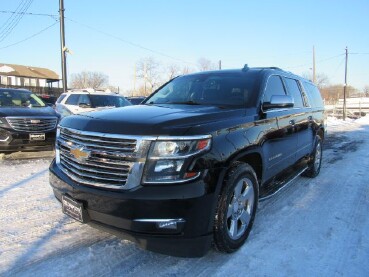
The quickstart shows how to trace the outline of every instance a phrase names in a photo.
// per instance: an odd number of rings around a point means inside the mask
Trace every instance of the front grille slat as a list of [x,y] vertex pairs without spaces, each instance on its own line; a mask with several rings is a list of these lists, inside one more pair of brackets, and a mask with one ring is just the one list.
[[[95,173],[95,175],[109,175],[121,177],[127,177],[127,172],[121,171],[120,174],[117,170],[105,171],[106,167],[103,168],[105,169],[98,168],[97,166],[93,166],[90,164],[86,164],[76,163],[75,160],[70,159],[63,155],[64,159],[64,163],[65,162],[81,172],[86,172]],[[98,171],[98,172],[96,171],[97,169]]]
[[87,132],[61,127],[59,137],[57,143],[57,148],[59,152],[60,160],[59,167],[76,182],[82,185],[113,189],[124,189],[128,178],[136,160],[138,159],[136,148],[137,140],[132,138],[119,135],[108,135],[101,133],[95,133]]
[[66,138],[62,137],[63,139],[76,144],[81,144],[87,147],[93,147],[94,149],[107,150],[128,151],[127,152],[132,150],[132,148],[124,148],[122,149],[121,147],[104,145],[100,145],[92,143],[89,143],[85,141],[73,139],[74,138]]
[[126,180],[126,176],[125,178],[117,178],[101,176],[95,175],[97,174],[86,173],[86,171],[83,171],[78,168],[72,166],[72,165],[65,163],[62,164],[67,167],[67,169],[78,175],[83,178],[96,179],[100,180],[107,181],[121,182],[122,180]]
[[13,129],[17,131],[30,132],[46,132],[55,129],[58,120],[57,117],[31,117],[27,118],[19,117],[6,117],[6,119],[9,124]]

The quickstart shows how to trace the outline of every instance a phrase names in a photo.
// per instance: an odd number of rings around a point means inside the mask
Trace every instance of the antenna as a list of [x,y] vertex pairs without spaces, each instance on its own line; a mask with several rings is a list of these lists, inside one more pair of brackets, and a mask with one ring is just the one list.
[[245,64],[242,70],[243,71],[248,71],[249,69],[248,64]]

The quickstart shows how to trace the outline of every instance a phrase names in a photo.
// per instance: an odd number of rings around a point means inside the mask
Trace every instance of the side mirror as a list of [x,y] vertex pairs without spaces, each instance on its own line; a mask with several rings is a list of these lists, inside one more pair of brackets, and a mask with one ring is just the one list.
[[273,109],[278,108],[290,108],[294,106],[294,101],[292,97],[287,95],[273,95],[271,96],[271,100],[272,101],[263,103],[262,106],[263,110]]

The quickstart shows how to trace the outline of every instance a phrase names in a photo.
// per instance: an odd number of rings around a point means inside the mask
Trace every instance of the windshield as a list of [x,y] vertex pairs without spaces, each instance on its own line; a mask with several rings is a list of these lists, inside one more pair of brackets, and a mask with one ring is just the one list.
[[119,96],[111,95],[94,95],[90,94],[91,106],[92,108],[105,107],[123,107],[129,105],[131,105],[131,103],[123,97]]
[[147,104],[177,104],[200,105],[211,105],[237,107],[251,107],[255,104],[257,93],[255,93],[255,86],[257,77],[256,73],[251,73],[237,72],[233,73],[223,72],[219,72],[215,73],[205,73],[180,77],[173,80],[160,89],[145,102]]
[[30,93],[29,91],[5,90],[1,90],[0,93],[0,107],[44,107],[46,106],[44,102],[34,94]]

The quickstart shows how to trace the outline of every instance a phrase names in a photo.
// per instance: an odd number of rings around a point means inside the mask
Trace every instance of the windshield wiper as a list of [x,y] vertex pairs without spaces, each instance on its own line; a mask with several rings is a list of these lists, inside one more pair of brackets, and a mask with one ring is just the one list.
[[200,105],[202,104],[192,101],[184,101],[182,102],[174,102],[164,103],[167,104],[177,104],[192,105]]

